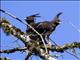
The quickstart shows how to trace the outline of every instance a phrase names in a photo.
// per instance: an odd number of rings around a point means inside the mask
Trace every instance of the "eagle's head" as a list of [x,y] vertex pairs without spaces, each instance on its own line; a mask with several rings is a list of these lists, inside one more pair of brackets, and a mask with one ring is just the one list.
[[40,17],[38,13],[36,14],[34,14],[29,16],[25,18],[25,21],[30,24],[30,23],[34,23],[36,19],[36,17]]
[[59,16],[63,13],[61,12],[59,13],[55,16],[55,18],[51,21],[53,25],[54,23],[56,26],[60,24],[61,23],[61,19],[60,21]]
[[56,26],[60,24],[62,22],[58,19],[54,21],[53,24],[57,25]]

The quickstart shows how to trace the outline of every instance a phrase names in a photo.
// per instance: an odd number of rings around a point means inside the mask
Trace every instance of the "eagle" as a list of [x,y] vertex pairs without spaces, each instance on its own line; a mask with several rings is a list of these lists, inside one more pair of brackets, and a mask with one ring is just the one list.
[[[34,29],[36,22],[35,23],[36,17],[40,17],[39,14],[39,13],[35,14],[34,14],[27,17],[26,18],[25,20],[26,22],[27,23],[33,27]],[[26,30],[27,34],[29,34],[33,31],[28,25]]]
[[[55,31],[56,27],[61,23],[61,19],[60,21],[59,16],[63,13],[62,12],[58,13],[51,21],[46,21],[35,23],[34,18],[33,20],[29,20],[27,21],[26,19],[27,23],[28,23],[37,31],[42,35],[44,39],[46,44],[50,43],[49,42],[49,37],[52,32]],[[40,37],[30,28],[29,28],[25,31],[28,33],[32,34],[32,36],[30,36],[30,38],[36,40],[40,40]],[[27,17],[27,19],[28,19],[28,18]],[[30,19],[30,18],[29,17],[29,19]]]

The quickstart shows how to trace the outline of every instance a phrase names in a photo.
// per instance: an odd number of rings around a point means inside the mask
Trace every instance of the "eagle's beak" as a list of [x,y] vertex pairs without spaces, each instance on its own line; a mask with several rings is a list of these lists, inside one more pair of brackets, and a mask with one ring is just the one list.
[[63,23],[61,22],[60,20],[59,24]]

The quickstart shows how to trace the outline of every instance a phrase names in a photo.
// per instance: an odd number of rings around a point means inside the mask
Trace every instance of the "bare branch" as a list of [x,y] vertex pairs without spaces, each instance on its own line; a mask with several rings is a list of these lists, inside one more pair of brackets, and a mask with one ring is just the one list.
[[[80,50],[80,42],[72,42],[74,43],[65,44],[62,46],[58,46],[54,45],[50,46],[47,45],[47,49],[52,51],[52,52],[56,51],[57,52],[63,52],[68,49],[70,49],[79,48]],[[42,45],[41,48],[44,48]]]
[[[45,48],[43,44],[41,45],[39,45],[37,41],[33,40],[29,42],[26,44],[26,43],[27,39],[28,41],[27,36],[28,35],[24,35],[26,34],[19,29],[14,26],[13,26],[7,21],[5,20],[7,19],[1,19],[0,17],[0,26],[4,31],[6,33],[11,34],[19,39],[25,44],[27,45],[26,46],[24,49],[20,48],[15,48],[8,50],[4,50],[0,51],[0,53],[12,53],[18,51],[23,51],[27,49],[28,47],[29,52],[30,50],[32,54],[33,53],[41,58],[45,60],[50,60],[46,58],[48,57],[46,56],[48,56],[45,51]],[[73,42],[73,43],[62,45],[64,46],[59,46],[53,45],[51,46],[47,45],[47,50],[54,52],[54,51],[59,52],[63,52],[68,49],[79,48],[80,50],[80,42]]]
[[25,44],[26,44],[26,43],[28,39],[27,40],[27,35],[19,29],[9,23],[6,19],[2,18],[0,18],[0,26],[6,34],[9,34],[7,35],[11,34],[19,39]]
[[4,50],[0,51],[0,53],[7,53],[7,54],[16,52],[17,51],[23,51],[28,49],[25,47],[23,48],[15,48],[7,50]]
[[25,60],[29,60],[30,56],[31,58],[32,53],[28,53],[28,54],[25,59]]

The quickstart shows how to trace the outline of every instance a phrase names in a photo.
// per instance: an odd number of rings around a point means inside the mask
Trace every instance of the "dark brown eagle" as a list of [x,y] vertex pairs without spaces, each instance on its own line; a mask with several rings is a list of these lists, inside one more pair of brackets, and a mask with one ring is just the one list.
[[[25,21],[34,28],[36,23],[36,21],[35,23],[36,17],[40,17],[39,14],[39,13],[31,15],[27,17],[26,17]],[[26,30],[28,34],[33,31],[29,26],[27,26],[27,30]]]
[[[61,12],[59,13],[54,17],[55,18],[50,21],[47,21],[35,23],[34,18],[36,16],[31,16],[26,19],[27,24],[28,23],[36,30],[42,35],[45,41],[45,43],[49,43],[47,42],[49,39],[49,37],[52,32],[55,31],[56,28],[61,22],[59,18],[59,17],[62,13]],[[36,40],[39,39],[40,41],[39,37],[40,38],[32,29],[28,27],[29,28],[25,31],[29,34],[32,34],[31,38]],[[31,18],[30,19],[30,17],[31,17]],[[29,20],[28,21],[28,19],[29,19]],[[46,41],[46,39],[47,39],[47,40]]]

